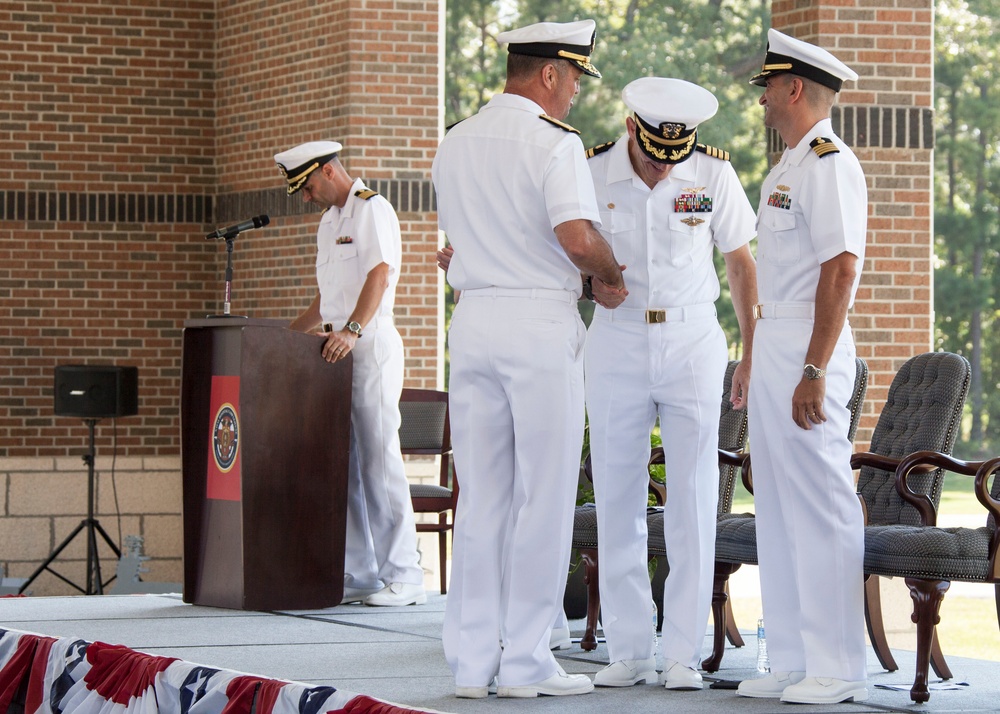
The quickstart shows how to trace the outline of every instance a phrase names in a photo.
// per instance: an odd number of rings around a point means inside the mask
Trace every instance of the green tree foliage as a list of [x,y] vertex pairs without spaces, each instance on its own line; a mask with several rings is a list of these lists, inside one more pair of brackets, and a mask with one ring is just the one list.
[[1000,285],[1000,270],[996,267],[1000,253],[1000,169],[997,144],[1000,139],[1000,59],[998,55],[1000,4],[995,0],[938,0],[936,18],[936,101],[937,145],[935,155],[935,279],[936,343],[942,349],[959,353],[970,359],[972,374],[965,427],[955,453],[970,458],[995,452],[1000,439],[1000,334],[995,329],[998,313],[995,296]]
[[[699,128],[699,141],[727,150],[754,208],[767,167],[761,111],[757,103],[761,91],[747,82],[760,67],[766,44],[766,31],[770,23],[769,4],[763,0],[697,0],[682,3],[666,0],[448,0],[447,8],[445,125],[449,125],[476,112],[494,93],[502,91],[506,50],[498,46],[496,36],[504,30],[540,21],[569,21],[590,18],[597,22],[597,45],[592,58],[604,79],[581,78],[581,92],[567,121],[580,130],[585,145],[591,146],[623,136],[625,109],[620,98],[622,88],[633,79],[645,76],[675,77],[695,82],[711,90],[721,102],[718,114]],[[724,284],[719,316],[733,346],[740,340],[721,260],[716,263]]]

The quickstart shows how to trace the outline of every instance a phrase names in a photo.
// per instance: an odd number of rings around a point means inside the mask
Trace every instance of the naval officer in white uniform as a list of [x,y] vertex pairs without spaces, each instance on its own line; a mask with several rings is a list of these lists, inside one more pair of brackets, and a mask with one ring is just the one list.
[[452,587],[446,606],[443,643],[459,697],[485,697],[496,677],[498,697],[583,694],[594,689],[587,675],[566,675],[549,650],[550,631],[561,607],[569,556],[584,420],[582,357],[585,331],[576,307],[583,271],[612,286],[608,305],[619,304],[625,293],[620,266],[592,222],[599,219],[592,183],[577,130],[563,123],[578,92],[581,75],[601,76],[590,62],[596,23],[589,20],[570,23],[540,23],[500,34],[498,41],[509,46],[506,87],[476,114],[453,127],[440,146],[432,168],[441,228],[455,248],[447,280],[461,295],[450,327],[450,399],[455,464],[462,480],[453,543]]
[[771,670],[767,677],[742,682],[738,691],[743,696],[780,698],[783,702],[825,704],[867,698],[863,601],[863,518],[850,465],[852,447],[848,439],[849,414],[847,407],[855,376],[855,348],[847,314],[856,293],[865,252],[868,207],[866,183],[860,163],[847,145],[832,132],[831,110],[843,82],[859,76],[829,52],[771,29],[763,70],[750,81],[763,87],[764,124],[777,131],[788,148],[763,183],[758,214],[758,278],[760,302],[753,349],[754,371],[749,403],[760,577]]
[[748,245],[754,234],[754,213],[725,152],[698,143],[697,127],[717,113],[718,101],[707,89],[679,79],[641,78],[625,86],[621,97],[629,110],[624,137],[588,151],[601,217],[601,231],[622,263],[628,266],[629,296],[614,312],[597,305],[586,343],[586,394],[598,529],[602,618],[611,664],[595,675],[596,686],[625,686],[657,680],[650,624],[651,589],[647,571],[646,512],[650,432],[658,416],[667,466],[664,534],[670,569],[663,595],[663,678],[666,689],[702,689],[702,678],[698,672],[712,596],[719,475],[718,453],[719,402],[728,356],[726,340],[715,313],[720,286],[713,260],[714,249],[722,253],[744,344],[744,357],[733,379],[732,400],[742,409],[750,377],[753,331],[752,308],[756,300],[755,265]]
[[361,602],[375,606],[400,606],[427,602],[416,542],[415,520],[397,434],[401,420],[398,404],[403,384],[404,354],[402,340],[393,323],[394,296],[401,264],[401,238],[398,220],[390,202],[347,174],[338,157],[343,145],[333,141],[311,141],[275,155],[274,159],[287,183],[287,194],[302,193],[304,200],[325,209],[318,226],[316,269],[318,292],[309,307],[290,324],[291,329],[319,333],[327,338],[322,355],[330,363],[353,354],[350,456],[345,557],[344,602]]

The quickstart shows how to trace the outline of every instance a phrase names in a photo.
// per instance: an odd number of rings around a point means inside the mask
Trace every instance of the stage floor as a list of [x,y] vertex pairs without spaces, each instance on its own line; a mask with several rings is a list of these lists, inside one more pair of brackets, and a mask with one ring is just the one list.
[[[454,685],[442,652],[441,635],[445,596],[431,594],[426,605],[401,608],[373,608],[354,604],[316,611],[250,612],[187,605],[177,594],[12,598],[0,600],[0,627],[59,637],[71,637],[124,645],[132,649],[219,668],[316,685],[321,684],[410,706],[457,713],[501,711],[516,705],[519,712],[571,711],[575,714],[612,711],[710,713],[740,712],[750,714],[792,710],[776,701],[740,698],[731,690],[707,688],[712,679],[736,680],[755,675],[756,640],[754,631],[743,632],[747,647],[727,649],[721,671],[706,678],[706,689],[700,692],[672,692],[651,684],[624,689],[598,689],[591,694],[569,698],[542,698],[514,703],[491,696],[484,700],[460,700],[453,697]],[[967,684],[951,690],[932,690],[930,702],[919,707],[922,712],[996,712],[1000,706],[1000,663],[950,657],[949,662],[958,682]],[[871,650],[869,654],[869,701],[809,708],[809,712],[913,712],[908,692],[913,673],[913,652],[896,651],[900,672],[884,673]],[[605,645],[586,653],[577,645],[556,653],[566,672],[593,674],[608,661]],[[571,621],[574,636],[580,637],[583,621]],[[880,684],[904,686],[901,691],[878,688]]]

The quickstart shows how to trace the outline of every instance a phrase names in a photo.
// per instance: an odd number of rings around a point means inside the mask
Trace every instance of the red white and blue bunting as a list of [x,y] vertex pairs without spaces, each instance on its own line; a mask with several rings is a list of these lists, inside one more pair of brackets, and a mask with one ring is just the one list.
[[410,709],[362,695],[342,691],[330,686],[314,686],[256,676],[189,663],[178,659],[151,655],[131,650],[123,646],[68,638],[56,638],[0,628],[0,712],[23,710],[23,714],[419,714],[421,710]]

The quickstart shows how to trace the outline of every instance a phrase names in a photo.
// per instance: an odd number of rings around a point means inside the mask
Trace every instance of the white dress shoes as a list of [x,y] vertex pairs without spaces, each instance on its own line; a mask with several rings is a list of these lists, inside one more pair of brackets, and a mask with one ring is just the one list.
[[657,683],[657,674],[654,658],[635,660],[620,660],[612,663],[597,672],[594,678],[594,685],[600,687],[629,687],[641,682],[647,684]]
[[780,698],[787,687],[798,683],[805,679],[805,672],[772,672],[766,676],[761,678],[743,681],[739,684],[737,692],[740,696],[756,698]]
[[362,588],[352,587],[345,585],[343,589],[343,596],[340,604],[363,603],[367,597],[380,591],[380,588]]
[[833,704],[848,701],[860,702],[867,699],[866,681],[848,681],[834,678],[816,677],[806,677],[801,681],[785,688],[780,697],[781,702],[804,704]]
[[593,691],[594,685],[590,678],[581,674],[567,674],[560,668],[554,675],[540,682],[531,685],[513,686],[499,686],[497,690],[497,697],[522,698],[533,698],[541,695],[548,696],[561,696],[585,694]]
[[697,670],[683,665],[676,661],[668,659],[664,661],[664,687],[669,690],[701,690],[703,687],[703,679],[701,674]]
[[420,585],[394,582],[375,593],[369,595],[364,600],[365,605],[372,606],[396,606],[419,605],[426,603],[427,597],[424,587]]
[[480,699],[485,698],[490,694],[496,694],[498,686],[496,677],[494,677],[490,684],[486,686],[456,686],[455,696],[458,698],[475,699]]

